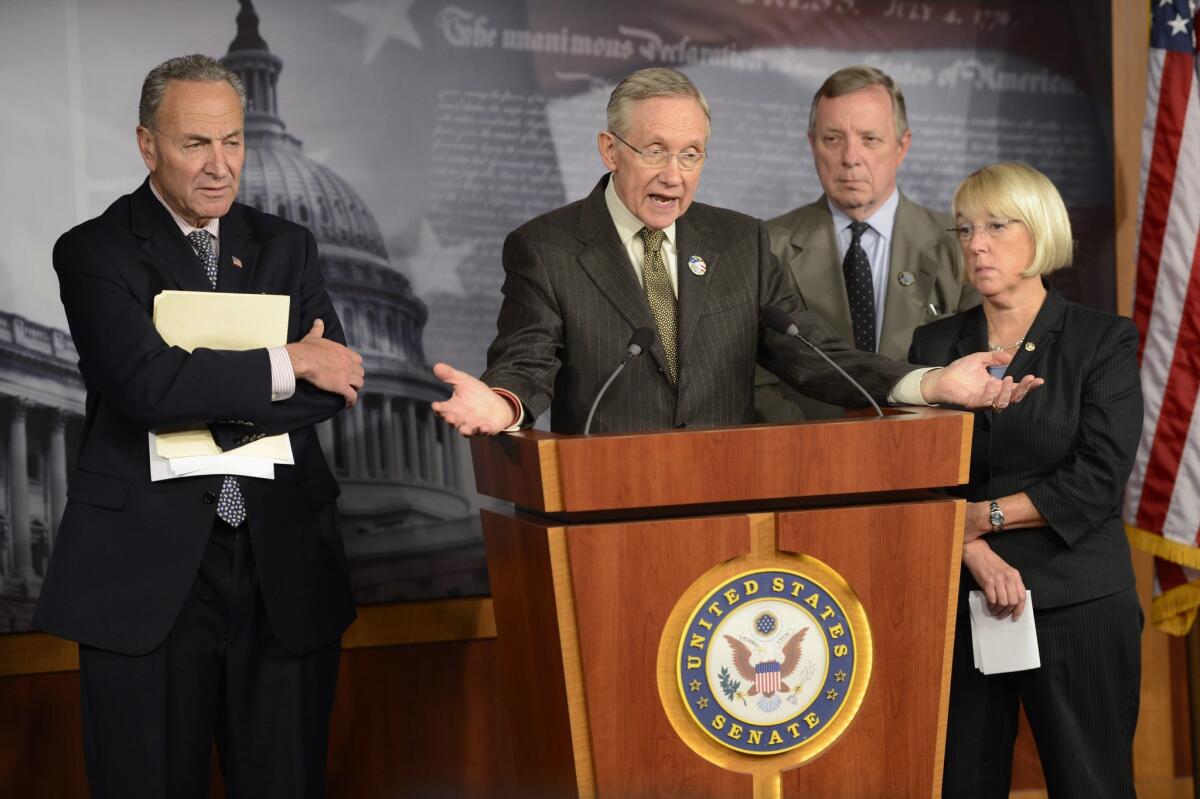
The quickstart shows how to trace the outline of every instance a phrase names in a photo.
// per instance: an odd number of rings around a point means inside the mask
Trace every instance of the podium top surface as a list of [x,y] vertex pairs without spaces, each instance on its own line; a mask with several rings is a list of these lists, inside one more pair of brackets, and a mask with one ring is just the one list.
[[907,407],[886,409],[886,417],[860,417],[779,425],[771,424],[630,434],[564,435],[533,430],[472,439],[471,446],[478,492],[544,514],[626,510],[917,490],[962,484],[968,477],[973,415],[957,411]]

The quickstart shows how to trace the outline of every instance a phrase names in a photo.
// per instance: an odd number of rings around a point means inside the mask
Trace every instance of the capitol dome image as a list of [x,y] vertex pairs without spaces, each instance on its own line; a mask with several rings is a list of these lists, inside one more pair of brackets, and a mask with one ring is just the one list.
[[342,488],[339,511],[356,597],[360,603],[485,593],[487,587],[466,441],[431,412],[430,402],[447,397],[446,387],[434,378],[423,351],[422,332],[428,318],[427,306],[413,293],[409,279],[392,265],[376,219],[355,189],[335,172],[305,155],[301,141],[287,131],[278,106],[277,85],[283,63],[259,33],[259,19],[251,1],[242,0],[236,36],[222,62],[238,73],[246,87],[245,139],[246,151],[238,201],[309,227],[318,242],[320,268],[351,347],[363,356],[367,380],[355,407],[318,426],[322,446]]

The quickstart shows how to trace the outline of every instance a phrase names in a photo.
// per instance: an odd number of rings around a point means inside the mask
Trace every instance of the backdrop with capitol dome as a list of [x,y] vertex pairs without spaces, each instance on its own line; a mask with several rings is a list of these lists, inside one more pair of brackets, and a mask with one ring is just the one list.
[[[1076,0],[1048,5],[996,0],[661,0],[657,2],[558,0],[266,0],[196,4],[174,0],[50,0],[0,4],[0,159],[8,190],[0,201],[0,633],[0,675],[0,699],[16,721],[0,732],[0,783],[37,795],[73,795],[82,777],[74,677],[64,659],[49,665],[22,644],[63,507],[83,420],[84,393],[49,257],[56,237],[137,186],[146,174],[134,141],[139,84],[149,68],[171,56],[197,51],[223,58],[248,80],[247,155],[239,200],[310,227],[319,242],[322,269],[352,346],[364,354],[368,379],[361,404],[318,430],[343,492],[339,506],[356,595],[368,625],[352,629],[343,661],[330,754],[330,791],[335,795],[490,795],[511,773],[506,711],[492,669],[495,642],[478,513],[468,447],[427,406],[445,393],[429,370],[438,359],[481,373],[500,300],[500,247],[505,233],[536,215],[586,195],[603,171],[595,146],[609,92],[620,78],[643,65],[683,69],[705,91],[714,112],[710,150],[697,200],[767,218],[811,201],[821,193],[805,135],[811,95],[830,72],[853,63],[869,63],[893,75],[906,95],[913,142],[898,183],[915,202],[944,210],[959,179],[983,164],[1012,158],[1030,162],[1055,181],[1068,205],[1078,244],[1077,267],[1054,276],[1064,293],[1101,308],[1116,308],[1114,195],[1126,191],[1113,171],[1113,19],[1108,6]],[[1035,785],[1039,777],[1025,747],[1017,785]]]
[[893,75],[906,93],[914,143],[899,177],[903,191],[917,202],[945,210],[956,183],[974,168],[1001,159],[1025,159],[1047,173],[1062,190],[1075,224],[1080,267],[1056,278],[1066,293],[1102,307],[1113,307],[1110,70],[1106,50],[1090,43],[1108,38],[1108,19],[1081,2],[1042,6],[965,2],[908,3],[846,0],[617,3],[396,0],[337,2],[267,0],[207,5],[61,1],[0,7],[0,57],[7,185],[37,191],[10,191],[0,203],[0,589],[0,631],[25,631],[51,551],[82,425],[83,391],[49,259],[55,237],[137,186],[145,172],[133,142],[138,86],[147,69],[169,55],[197,51],[223,57],[248,85],[247,156],[238,199],[310,227],[319,242],[321,265],[351,345],[364,354],[368,380],[358,407],[318,427],[325,450],[344,489],[339,512],[360,604],[487,595],[488,589],[467,447],[428,408],[444,392],[429,367],[441,359],[480,374],[499,302],[501,241],[508,231],[540,213],[586,195],[604,170],[594,148],[609,92],[622,75],[645,65],[683,68],[705,92],[713,109],[712,141],[698,200],[769,218],[820,195],[806,137],[809,100],[826,74],[851,63],[870,63]]

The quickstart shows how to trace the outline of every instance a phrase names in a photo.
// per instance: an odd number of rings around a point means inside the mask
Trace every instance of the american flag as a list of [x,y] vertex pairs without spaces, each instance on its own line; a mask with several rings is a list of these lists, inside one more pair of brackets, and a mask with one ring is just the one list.
[[1146,113],[1143,135],[1136,284],[1133,318],[1141,334],[1140,364],[1146,412],[1138,455],[1126,493],[1125,519],[1132,544],[1155,555],[1156,590],[1151,619],[1158,628],[1181,636],[1189,630],[1200,605],[1200,414],[1195,412],[1200,380],[1200,79],[1196,32],[1197,10],[1195,0],[1152,0]]

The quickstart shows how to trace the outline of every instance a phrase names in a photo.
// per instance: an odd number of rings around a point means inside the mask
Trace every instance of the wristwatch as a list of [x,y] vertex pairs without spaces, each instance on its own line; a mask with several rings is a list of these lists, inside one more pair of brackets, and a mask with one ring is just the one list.
[[1002,533],[1005,520],[1005,516],[1003,511],[996,500],[989,500],[989,520],[992,526],[992,533]]

